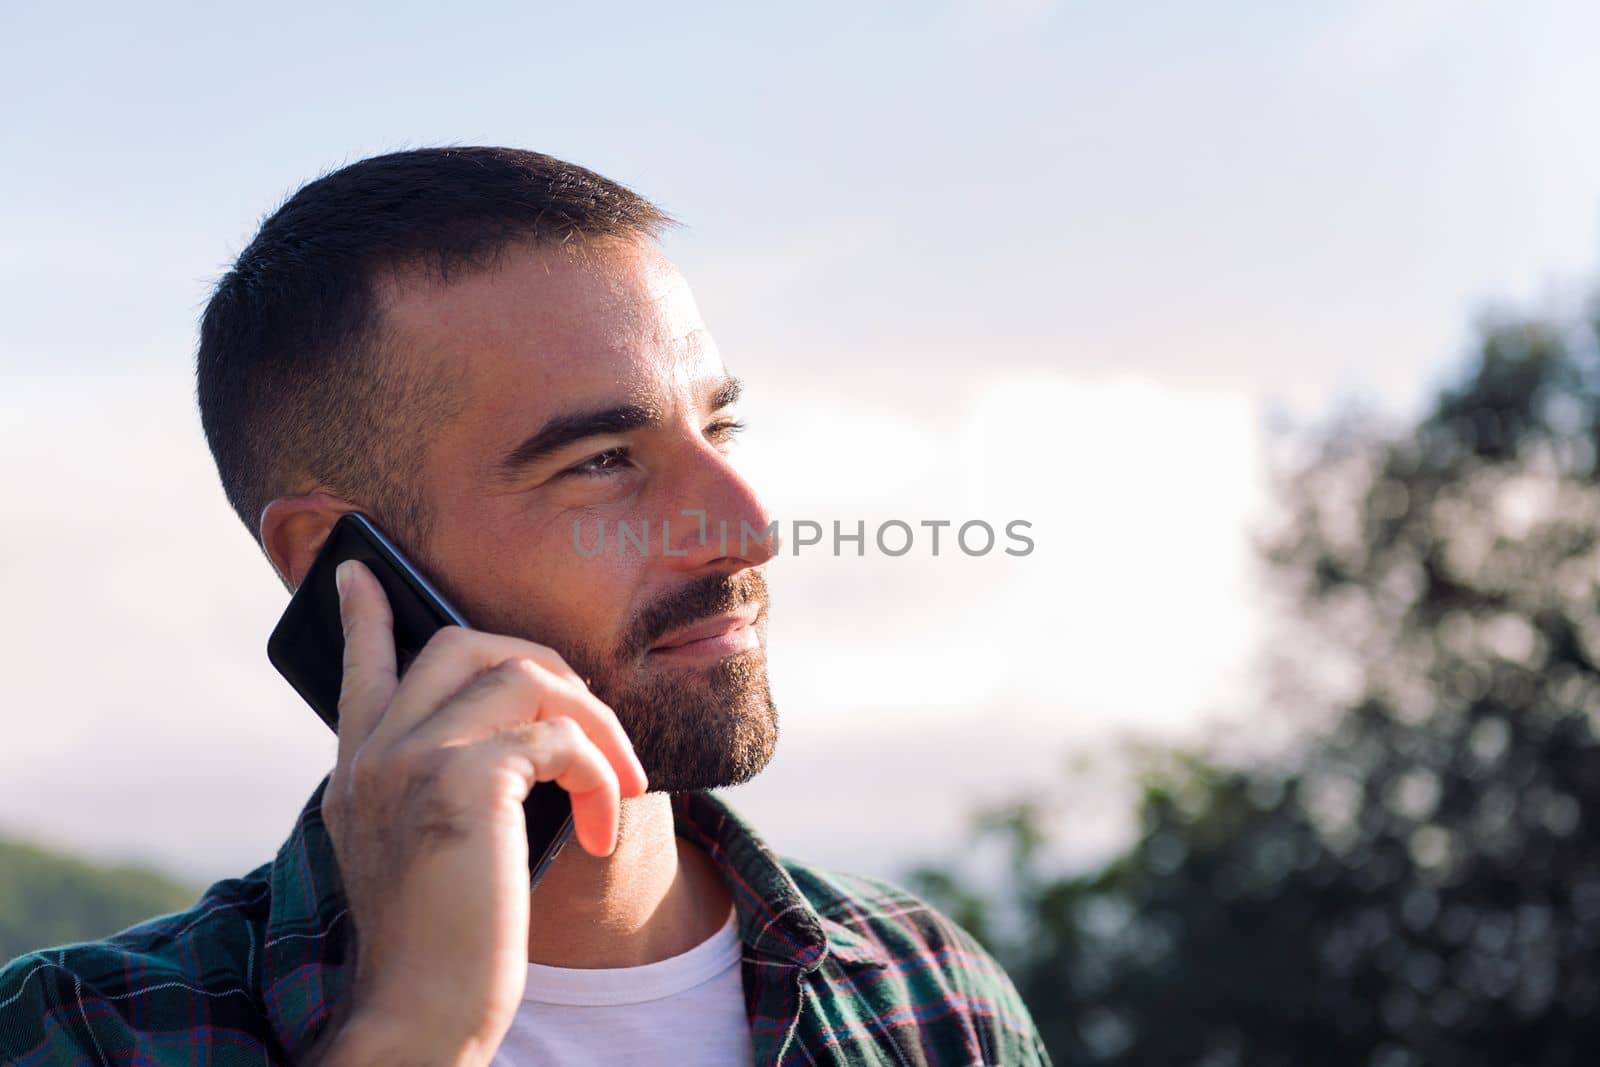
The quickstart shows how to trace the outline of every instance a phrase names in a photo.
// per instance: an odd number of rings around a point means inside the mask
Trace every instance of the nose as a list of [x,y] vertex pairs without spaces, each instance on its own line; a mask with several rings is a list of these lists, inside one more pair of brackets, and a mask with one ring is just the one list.
[[727,567],[732,571],[765,563],[778,553],[778,527],[754,488],[734,467],[726,455],[706,441],[696,446],[686,472],[671,495],[671,507],[662,528],[670,533],[664,540],[663,558],[676,569],[692,571],[717,566]]

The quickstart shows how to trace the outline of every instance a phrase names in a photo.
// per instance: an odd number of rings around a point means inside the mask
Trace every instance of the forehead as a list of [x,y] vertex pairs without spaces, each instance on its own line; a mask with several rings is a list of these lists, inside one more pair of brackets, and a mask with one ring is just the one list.
[[457,388],[470,422],[492,431],[502,424],[525,433],[528,421],[571,410],[633,400],[669,405],[671,394],[696,395],[705,382],[722,378],[722,363],[685,279],[652,241],[607,240],[568,248],[510,247],[493,268],[454,275],[448,281],[403,274],[379,286],[378,297],[390,353],[414,370]]

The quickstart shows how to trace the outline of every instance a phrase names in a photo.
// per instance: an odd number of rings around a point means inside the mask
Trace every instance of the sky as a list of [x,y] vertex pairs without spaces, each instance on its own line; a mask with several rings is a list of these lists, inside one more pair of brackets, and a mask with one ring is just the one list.
[[[266,663],[263,644],[287,597],[218,488],[191,397],[195,324],[211,287],[271,209],[307,179],[372,153],[442,143],[516,145],[566,157],[634,187],[684,223],[666,238],[747,398],[740,461],[782,520],[1031,522],[1030,555],[800,555],[773,562],[769,653],[782,739],[772,767],[728,796],[784,852],[882,877],[959,850],[967,811],[1060,778],[1072,754],[1104,752],[1130,732],[1183,741],[1212,723],[1286,715],[1261,703],[1255,665],[1274,635],[1247,542],[1271,504],[1262,477],[1276,427],[1309,423],[1352,399],[1404,420],[1461,364],[1481,313],[1568,303],[1594,280],[1600,181],[1600,68],[1591,59],[1600,13],[1581,3],[1005,3],[746,5],[275,5],[30,6],[8,13],[0,44],[0,205],[0,577],[12,608],[0,622],[7,739],[0,749],[0,829],[105,858],[149,860],[197,881],[241,873],[270,857],[333,756],[332,736]],[[1113,788],[1068,816],[1068,851],[1086,863],[1126,837],[1127,795]]]

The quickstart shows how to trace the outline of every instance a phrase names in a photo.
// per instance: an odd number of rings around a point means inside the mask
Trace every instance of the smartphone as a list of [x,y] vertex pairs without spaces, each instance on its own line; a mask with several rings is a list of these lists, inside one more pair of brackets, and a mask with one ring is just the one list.
[[[354,512],[344,514],[335,524],[268,640],[268,659],[331,730],[337,731],[339,697],[342,683],[344,639],[334,570],[347,559],[357,559],[370,569],[386,592],[393,613],[397,672],[403,673],[430,637],[444,625],[469,625],[369,517]],[[536,885],[573,831],[570,795],[553,781],[537,783],[524,803],[532,884]]]

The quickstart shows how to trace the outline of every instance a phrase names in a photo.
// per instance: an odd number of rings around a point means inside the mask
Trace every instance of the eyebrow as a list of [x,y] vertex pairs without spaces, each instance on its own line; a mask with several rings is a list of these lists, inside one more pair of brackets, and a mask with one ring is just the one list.
[[[512,479],[532,464],[574,443],[591,437],[623,433],[659,423],[662,417],[659,409],[650,404],[628,403],[601,409],[557,415],[548,420],[543,426],[507,452],[494,467],[497,479]],[[712,410],[719,410],[736,402],[742,391],[742,383],[731,375],[718,382],[709,398]]]

